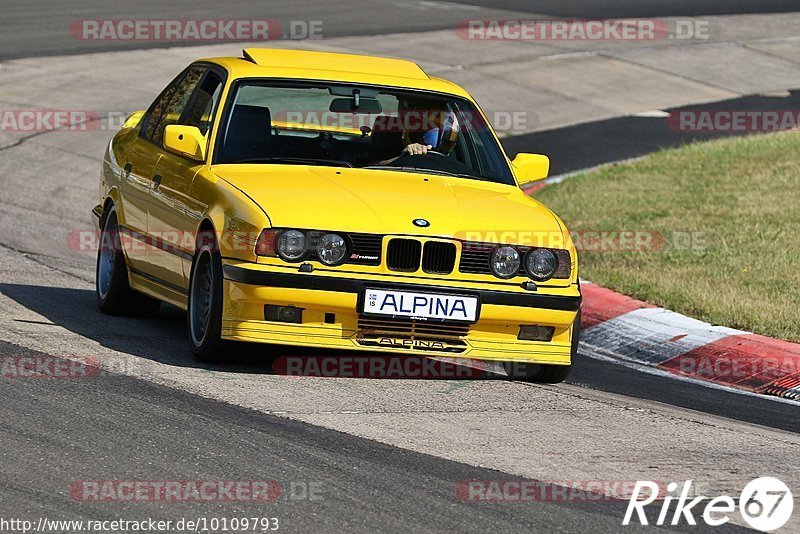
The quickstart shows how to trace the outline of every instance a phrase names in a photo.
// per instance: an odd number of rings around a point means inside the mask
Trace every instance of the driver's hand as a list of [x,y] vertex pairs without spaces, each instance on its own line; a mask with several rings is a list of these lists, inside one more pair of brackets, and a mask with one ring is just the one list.
[[432,149],[432,145],[425,145],[417,143],[413,143],[406,146],[403,150],[402,154],[417,155],[422,155],[427,154],[428,151]]

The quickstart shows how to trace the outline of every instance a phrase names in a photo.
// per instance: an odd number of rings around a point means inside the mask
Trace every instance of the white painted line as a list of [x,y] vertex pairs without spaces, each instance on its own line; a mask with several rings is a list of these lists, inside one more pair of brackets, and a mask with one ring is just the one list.
[[791,97],[791,92],[787,90],[780,90],[776,91],[764,92],[757,94],[761,97],[772,98],[787,98]]
[[539,57],[539,60],[546,61],[550,61],[566,59],[580,58],[589,57],[593,57],[598,55],[598,53],[593,51],[583,51],[577,52],[563,53],[543,56]]
[[671,113],[666,111],[660,110],[651,110],[647,111],[638,112],[628,115],[633,117],[648,118],[666,118],[671,116]]
[[425,72],[431,74],[438,74],[455,71],[461,71],[465,69],[465,66],[462,64],[456,64],[454,65],[447,65],[436,67],[430,67],[425,69]]
[[421,0],[416,3],[419,7],[446,10],[465,10],[476,11],[482,8],[479,6],[468,5],[459,3],[435,0]]

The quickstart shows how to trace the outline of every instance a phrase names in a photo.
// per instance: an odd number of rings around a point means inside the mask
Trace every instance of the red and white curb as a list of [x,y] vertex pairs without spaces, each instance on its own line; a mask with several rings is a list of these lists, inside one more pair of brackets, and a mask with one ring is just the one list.
[[582,352],[623,363],[629,363],[652,368],[677,376],[760,394],[768,394],[800,401],[800,344],[770,338],[734,329],[709,324],[620,294],[588,282],[581,282],[583,298],[581,344]]

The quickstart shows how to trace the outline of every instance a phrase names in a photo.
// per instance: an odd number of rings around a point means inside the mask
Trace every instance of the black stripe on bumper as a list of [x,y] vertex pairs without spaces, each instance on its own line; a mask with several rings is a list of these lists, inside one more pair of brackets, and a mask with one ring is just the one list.
[[440,291],[446,294],[461,294],[478,295],[482,304],[514,306],[565,311],[578,311],[581,306],[582,296],[543,295],[491,290],[466,290],[462,288],[442,287],[414,284],[376,282],[312,275],[258,271],[224,264],[223,269],[224,278],[234,282],[257,286],[303,289],[359,294],[366,287],[384,287],[398,290],[436,292]]

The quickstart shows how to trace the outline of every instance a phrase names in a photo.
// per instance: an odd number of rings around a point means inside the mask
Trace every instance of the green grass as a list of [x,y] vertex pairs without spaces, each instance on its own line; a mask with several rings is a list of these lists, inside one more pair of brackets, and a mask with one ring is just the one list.
[[[800,136],[796,133],[781,133],[696,143],[677,149],[661,151],[631,163],[617,164],[571,178],[534,195],[561,216],[571,232],[627,230],[658,233],[666,240],[661,250],[611,252],[579,252],[581,277],[626,294],[705,321],[794,341],[800,341]],[[686,236],[696,232],[693,246],[686,245]]]

